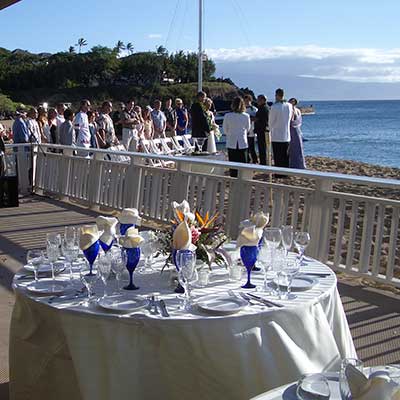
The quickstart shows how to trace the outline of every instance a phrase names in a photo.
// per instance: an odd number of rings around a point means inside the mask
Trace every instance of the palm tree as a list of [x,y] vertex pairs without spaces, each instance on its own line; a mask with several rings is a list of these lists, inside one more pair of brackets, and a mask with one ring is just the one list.
[[126,49],[131,54],[133,54],[134,47],[132,43],[130,41],[128,44],[127,42]]
[[87,41],[83,38],[79,38],[77,44],[76,44],[79,48],[79,53],[81,53],[81,48],[87,45]]
[[164,46],[160,45],[156,48],[156,51],[159,56],[160,55],[166,55],[168,54],[167,50]]
[[115,48],[115,49],[118,54],[123,50],[126,48],[124,43],[120,40],[116,43]]
[[70,52],[68,53],[75,53],[75,47],[74,46],[70,46],[68,51]]

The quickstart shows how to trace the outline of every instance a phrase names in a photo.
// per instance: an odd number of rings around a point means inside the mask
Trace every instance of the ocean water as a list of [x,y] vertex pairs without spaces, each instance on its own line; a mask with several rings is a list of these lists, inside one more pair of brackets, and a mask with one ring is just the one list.
[[303,116],[303,124],[302,129],[304,137],[308,140],[304,143],[305,155],[314,155],[359,161],[375,164],[400,168],[400,101],[313,101],[301,103],[305,106],[311,104],[315,107],[316,114]]

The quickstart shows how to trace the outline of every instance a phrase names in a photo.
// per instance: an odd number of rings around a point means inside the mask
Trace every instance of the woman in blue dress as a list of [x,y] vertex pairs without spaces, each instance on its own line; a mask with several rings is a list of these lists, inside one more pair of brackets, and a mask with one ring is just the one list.
[[290,135],[289,158],[289,168],[304,169],[306,168],[303,149],[303,145],[301,128],[302,122],[302,117],[300,109],[296,107],[298,102],[296,98],[292,98],[288,101],[293,107],[293,116],[290,125]]
[[187,108],[184,108],[182,99],[178,98],[175,101],[176,108],[175,109],[177,120],[176,134],[179,135],[183,135],[187,134],[188,118],[188,113],[186,109]]

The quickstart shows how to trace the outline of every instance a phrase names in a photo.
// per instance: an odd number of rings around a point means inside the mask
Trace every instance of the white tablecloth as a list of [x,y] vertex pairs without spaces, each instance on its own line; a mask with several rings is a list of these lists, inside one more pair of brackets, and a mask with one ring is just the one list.
[[[178,301],[170,286],[167,272],[136,276],[136,282],[141,288],[136,294],[145,295],[156,292],[166,301],[171,317],[153,316],[146,309],[130,316],[106,312],[95,306],[86,310],[75,301],[61,301],[48,304],[48,298],[31,296],[24,287],[27,281],[15,279],[16,302],[12,319],[10,337],[10,387],[12,400],[53,398],[58,400],[69,399],[101,400],[118,399],[248,399],[280,385],[297,380],[304,373],[337,370],[342,357],[356,357],[355,350],[337,289],[335,274],[320,279],[318,285],[306,292],[298,292],[297,300],[279,301],[286,306],[282,309],[250,306],[234,316],[214,317],[197,312],[189,314],[177,309]],[[213,275],[211,284],[206,288],[193,290],[195,296],[240,288],[239,282],[228,282],[225,271],[220,270]],[[309,272],[330,272],[329,268],[315,261],[304,267]],[[254,283],[261,283],[262,273],[254,273]]]

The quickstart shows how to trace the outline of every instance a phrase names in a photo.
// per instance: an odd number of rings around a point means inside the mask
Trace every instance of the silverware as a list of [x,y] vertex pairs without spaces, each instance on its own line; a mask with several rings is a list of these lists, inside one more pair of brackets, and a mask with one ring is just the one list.
[[328,277],[332,274],[326,273],[314,273],[308,272],[310,273],[306,272],[308,273],[298,274],[301,275],[312,276],[324,278],[324,277]]
[[[258,305],[247,295],[249,294],[243,293],[245,292],[240,292],[239,295],[251,305]],[[254,299],[260,303],[264,306],[266,306],[270,307],[270,305],[268,305],[264,302],[256,299]]]
[[159,314],[159,313],[155,297],[156,296],[152,295],[149,300],[150,302],[150,312],[153,314]]
[[268,306],[272,306],[280,308],[281,308],[285,307],[281,304],[277,303],[274,302],[263,298],[255,295],[251,293],[248,293],[246,294],[252,298],[264,303],[264,304]]
[[164,300],[160,300],[159,302],[158,300],[158,304],[161,311],[162,316],[165,317],[170,317],[170,316],[167,309],[166,304]]

